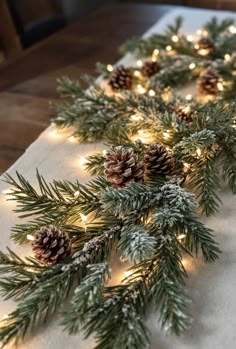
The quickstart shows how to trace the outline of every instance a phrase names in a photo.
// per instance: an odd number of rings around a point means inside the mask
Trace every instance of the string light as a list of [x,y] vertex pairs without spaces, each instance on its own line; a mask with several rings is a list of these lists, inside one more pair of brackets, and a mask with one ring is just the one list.
[[159,49],[154,49],[153,53],[152,54],[152,61],[155,62],[157,61],[157,58],[159,54]]
[[85,225],[86,223],[88,218],[87,215],[85,215],[81,213],[80,214],[81,220]]
[[225,54],[224,57],[225,62],[227,62],[231,60],[231,58],[230,54]]
[[179,41],[179,37],[177,35],[173,35],[172,38],[171,38],[174,43],[178,42]]
[[235,34],[236,34],[236,27],[233,25],[232,24],[229,28],[230,33]]
[[80,166],[84,166],[86,164],[87,160],[85,157],[81,156],[79,160]]
[[185,98],[186,100],[190,101],[192,99],[192,95],[191,94],[187,94]]
[[196,68],[196,64],[195,63],[191,63],[189,66],[189,69],[192,70]]
[[35,239],[33,235],[29,234],[27,234],[27,240],[32,241]]
[[183,164],[185,169],[188,170],[190,168],[190,164],[186,163]]
[[165,139],[169,139],[170,138],[170,134],[167,130],[166,132],[163,132],[163,138]]
[[143,64],[142,60],[137,60],[137,62],[136,63],[139,68],[140,68],[144,65]]
[[135,70],[133,74],[134,74],[135,77],[140,77],[141,76],[141,72],[137,70]]
[[106,67],[108,72],[112,72],[114,68],[113,67],[111,64],[108,64]]
[[151,97],[154,97],[156,93],[155,92],[155,91],[151,89],[148,91],[148,95]]
[[224,89],[222,82],[218,82],[217,85],[217,87],[219,91],[223,91]]
[[2,194],[7,195],[12,193],[13,192],[9,189],[5,189],[1,191]]
[[133,273],[129,270],[125,271],[123,273],[126,279],[128,277]]
[[142,116],[138,115],[131,115],[131,119],[134,121],[138,121],[142,120]]
[[176,238],[180,241],[181,241],[186,238],[186,234],[181,234]]
[[208,31],[207,30],[203,30],[202,32],[203,36],[208,36]]
[[199,28],[196,32],[197,35],[202,35],[202,30],[200,29]]
[[[201,49],[197,51],[199,55],[203,56],[207,56],[209,54],[210,50],[208,49]],[[199,47],[198,44],[197,46]],[[196,46],[195,48],[197,49]]]
[[74,192],[74,196],[75,198],[79,197],[80,193],[79,189],[78,191],[76,191]]
[[146,90],[142,85],[138,84],[137,87],[137,92],[140,94],[145,94],[146,92]]
[[202,153],[201,149],[199,148],[197,148],[196,151],[197,155],[200,157]]
[[193,36],[192,35],[188,35],[187,37],[187,41],[192,42],[193,40]]
[[75,143],[76,142],[76,138],[74,136],[70,136],[69,139],[69,140],[71,143]]
[[9,317],[9,315],[8,314],[4,314],[3,316],[3,320],[7,320]]
[[168,45],[167,47],[166,45],[166,51],[168,52],[172,50],[172,46]]
[[49,137],[55,139],[61,137],[61,136],[58,131],[59,130],[55,129],[53,130],[49,133]]
[[104,149],[102,152],[103,156],[105,157],[107,154],[107,150]]

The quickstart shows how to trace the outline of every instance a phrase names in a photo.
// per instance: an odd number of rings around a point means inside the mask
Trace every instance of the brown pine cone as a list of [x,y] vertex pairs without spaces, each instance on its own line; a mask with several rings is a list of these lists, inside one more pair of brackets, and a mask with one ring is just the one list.
[[175,115],[184,122],[189,125],[191,125],[193,121],[193,117],[194,111],[189,107],[191,106],[178,106],[176,107],[175,107],[173,111],[174,111]]
[[113,91],[125,90],[129,90],[132,88],[133,80],[133,76],[132,69],[124,67],[122,65],[113,70],[113,71],[110,75],[108,83],[111,87]]
[[47,265],[55,264],[60,261],[64,259],[70,255],[72,250],[71,243],[69,237],[67,233],[63,232],[53,225],[44,226],[39,229],[41,230],[36,231],[34,235],[34,239],[32,242],[32,249],[34,253],[37,260],[43,264],[49,264]]
[[208,38],[207,37],[204,37],[200,38],[200,39],[195,46],[195,47],[198,52],[201,50],[208,50],[208,52],[212,52],[215,48],[215,46],[213,42]]
[[154,61],[146,61],[145,63],[144,61],[142,68],[141,67],[141,72],[144,76],[149,77],[153,76],[154,75],[160,71],[161,67],[159,63],[160,62]]
[[197,81],[197,84],[199,92],[203,94],[211,94],[213,95],[218,93],[218,83],[222,80],[220,75],[219,74],[214,68],[210,67],[208,67],[208,68],[202,71]]
[[145,153],[144,158],[147,174],[153,176],[165,176],[171,173],[174,167],[174,163],[175,163],[174,159],[172,156],[163,145],[159,144],[152,144],[150,145],[149,145]]
[[142,182],[144,174],[144,167],[143,163],[139,158],[134,152],[132,148],[128,148],[123,146],[117,146],[107,153],[106,158],[104,164],[105,171],[104,172],[107,180],[116,188],[121,188],[126,186],[132,182]]

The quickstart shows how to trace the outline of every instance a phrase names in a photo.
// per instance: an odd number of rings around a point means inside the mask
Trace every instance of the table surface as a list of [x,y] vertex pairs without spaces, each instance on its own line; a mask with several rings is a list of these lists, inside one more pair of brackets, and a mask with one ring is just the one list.
[[23,154],[26,149],[49,124],[50,120],[53,116],[53,112],[49,107],[48,102],[56,98],[56,79],[64,74],[77,79],[82,74],[94,74],[94,66],[97,61],[107,63],[116,61],[119,57],[118,47],[125,40],[131,36],[141,34],[162,16],[175,7],[167,6],[139,5],[135,4],[129,5],[125,4],[105,7],[98,10],[77,23],[71,25],[30,49],[26,51],[14,62],[0,68],[0,154],[0,173],[7,169]]

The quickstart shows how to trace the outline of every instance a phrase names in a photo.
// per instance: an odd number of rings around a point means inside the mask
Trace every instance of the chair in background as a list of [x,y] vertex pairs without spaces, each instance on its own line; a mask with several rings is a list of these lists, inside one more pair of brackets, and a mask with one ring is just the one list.
[[6,0],[17,32],[18,34],[23,48],[26,48],[43,39],[47,37],[58,30],[62,28],[66,25],[66,21],[63,15],[62,15],[59,2],[55,0]]

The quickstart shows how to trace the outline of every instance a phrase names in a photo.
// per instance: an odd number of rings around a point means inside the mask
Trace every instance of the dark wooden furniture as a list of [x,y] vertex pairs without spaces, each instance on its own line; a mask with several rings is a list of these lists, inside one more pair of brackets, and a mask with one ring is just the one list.
[[100,9],[82,20],[53,35],[43,42],[26,51],[15,61],[9,63],[0,69],[0,172],[6,170],[25,150],[49,124],[52,113],[48,105],[49,100],[56,99],[56,78],[64,74],[76,78],[85,73],[92,73],[96,62],[114,62],[119,58],[118,47],[123,41],[133,35],[140,35],[166,13],[171,10],[171,7],[144,5],[127,5],[115,5]]

